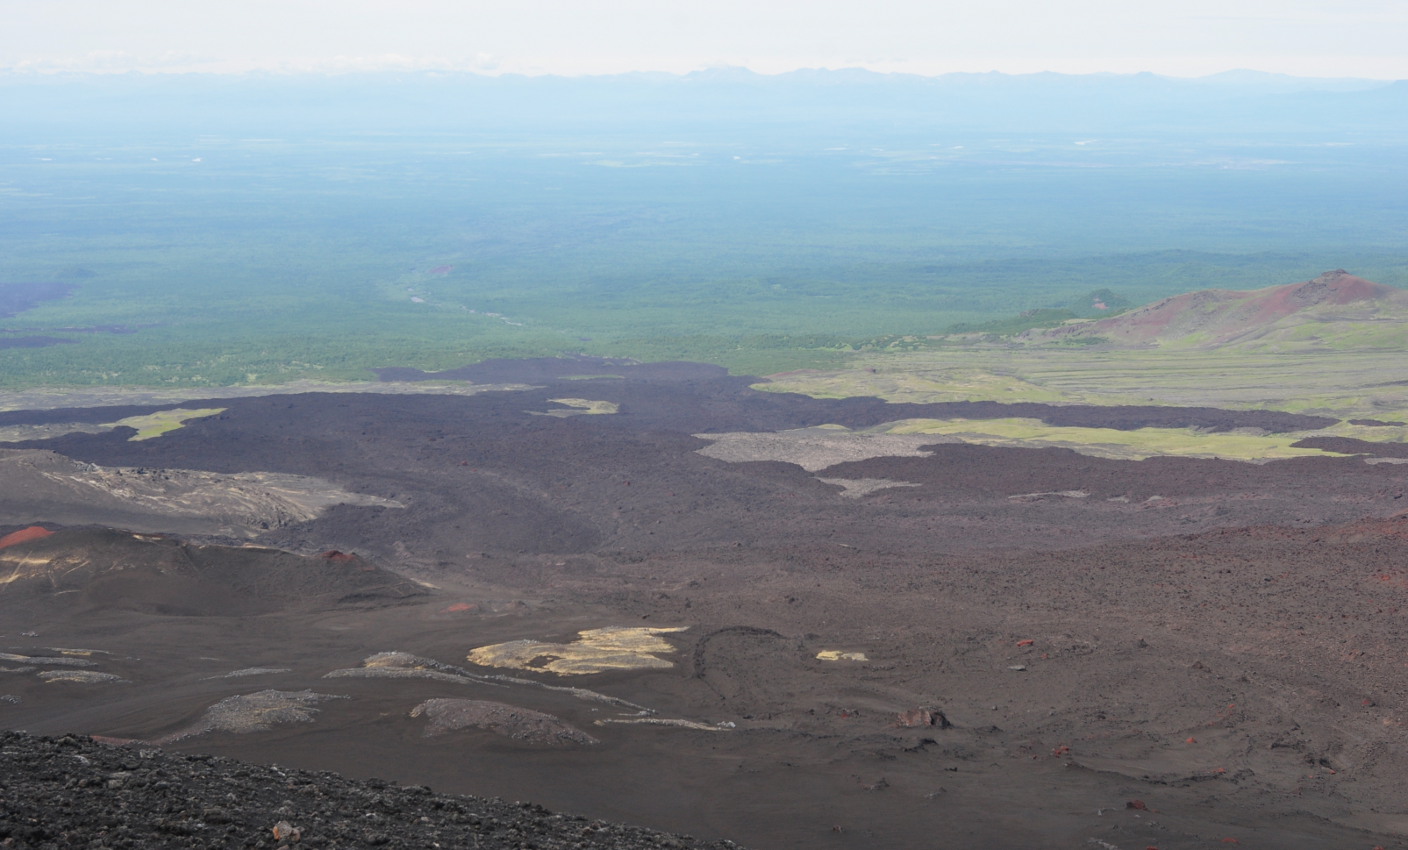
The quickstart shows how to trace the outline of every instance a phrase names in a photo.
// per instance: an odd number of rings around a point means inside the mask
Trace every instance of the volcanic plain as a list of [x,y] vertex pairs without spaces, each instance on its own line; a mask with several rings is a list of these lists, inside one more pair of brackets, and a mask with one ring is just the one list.
[[[1364,848],[1407,844],[1403,629],[1408,610],[1408,455],[1389,421],[1349,422],[1331,413],[1158,404],[1098,405],[822,398],[788,392],[702,364],[560,359],[488,362],[437,375],[386,369],[387,392],[325,392],[184,400],[171,428],[144,440],[135,424],[82,430],[66,426],[170,412],[175,405],[5,411],[0,425],[44,436],[5,444],[0,561],[0,725],[39,734],[81,733],[132,746],[211,754],[540,804],[555,810],[765,848],[1163,847]],[[1297,451],[1269,455],[1091,449],[1087,434],[1164,433],[1277,441]],[[1068,443],[964,438],[1014,421],[1066,431]],[[400,392],[427,380],[485,391]]]

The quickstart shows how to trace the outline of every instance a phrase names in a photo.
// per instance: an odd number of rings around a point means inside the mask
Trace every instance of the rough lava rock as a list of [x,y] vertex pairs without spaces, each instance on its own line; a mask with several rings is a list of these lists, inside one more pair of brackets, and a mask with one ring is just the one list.
[[79,847],[130,848],[275,848],[296,842],[298,848],[475,848],[485,850],[588,848],[619,850],[657,850],[661,848],[737,848],[731,841],[710,842],[548,812],[540,806],[489,799],[437,795],[422,787],[403,787],[378,780],[352,781],[331,773],[256,766],[221,757],[175,755],[158,749],[135,749],[101,744],[86,736],[39,737],[0,731],[0,846],[61,850]]

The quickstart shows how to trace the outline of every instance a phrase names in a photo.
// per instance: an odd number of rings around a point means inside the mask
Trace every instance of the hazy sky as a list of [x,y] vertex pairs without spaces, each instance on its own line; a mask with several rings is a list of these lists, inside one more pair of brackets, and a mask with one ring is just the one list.
[[769,74],[801,67],[853,67],[932,74],[954,71],[1059,72],[1144,71],[1191,77],[1240,67],[1305,76],[1408,78],[1408,0],[510,0],[508,0],[0,0],[0,68],[39,70],[322,70],[392,68],[448,68],[494,72],[583,74],[643,70],[683,71],[720,66],[742,66]]

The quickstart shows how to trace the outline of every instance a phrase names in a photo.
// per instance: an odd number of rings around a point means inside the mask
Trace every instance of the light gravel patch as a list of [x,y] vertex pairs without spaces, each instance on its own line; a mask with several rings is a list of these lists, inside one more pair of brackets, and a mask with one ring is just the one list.
[[66,682],[88,684],[122,683],[128,681],[118,676],[113,674],[84,670],[51,670],[37,673],[38,678],[50,683],[59,682]]
[[261,675],[278,674],[290,672],[291,668],[257,667],[251,667],[232,671],[221,676],[209,677],[209,679],[232,678],[238,678]]
[[211,531],[234,536],[255,536],[265,530],[313,520],[334,504],[402,508],[395,500],[347,491],[323,479],[284,473],[259,472],[221,473],[197,470],[107,467],[76,461],[50,451],[33,449],[0,449],[0,515],[21,522],[32,514],[36,500],[48,504],[51,515],[62,515],[72,524],[97,521],[100,516],[119,516],[131,528],[135,515],[192,520],[212,526]]
[[294,691],[265,690],[258,692],[228,697],[211,706],[197,722],[179,731],[153,742],[161,744],[212,732],[247,733],[267,730],[278,724],[312,722],[319,709],[312,707],[322,701],[349,698],[344,695],[318,693],[310,690]]
[[867,478],[861,479],[827,478],[817,477],[818,481],[843,488],[842,496],[849,498],[858,498],[885,489],[900,487],[920,487],[920,484],[887,479]]
[[411,717],[425,717],[428,721],[424,734],[429,737],[441,735],[464,728],[475,728],[491,732],[514,740],[545,746],[580,745],[594,745],[600,741],[555,716],[508,704],[481,700],[435,698],[417,705],[410,713]]
[[707,447],[696,450],[699,454],[728,462],[780,461],[795,464],[810,472],[815,472],[840,463],[866,460],[879,457],[924,457],[932,454],[921,447],[943,443],[955,443],[961,440],[941,435],[899,434],[881,434],[852,431],[839,426],[822,426],[771,433],[741,432],[693,435],[711,442]]

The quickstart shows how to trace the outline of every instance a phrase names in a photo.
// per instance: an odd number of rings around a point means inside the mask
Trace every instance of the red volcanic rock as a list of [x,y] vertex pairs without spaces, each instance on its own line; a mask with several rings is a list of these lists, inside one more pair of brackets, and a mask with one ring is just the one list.
[[357,556],[352,554],[344,553],[338,550],[329,550],[324,552],[320,553],[319,557],[329,561],[338,562],[349,562],[358,560]]
[[1321,308],[1341,306],[1366,302],[1365,309],[1374,310],[1379,302],[1403,303],[1404,297],[1400,290],[1352,275],[1338,268],[1305,282],[1275,286],[1251,291],[1208,289],[1177,295],[1117,316],[1053,329],[1031,331],[1024,335],[1032,339],[1097,336],[1125,345],[1147,345],[1198,335],[1206,337],[1208,344],[1217,345],[1258,337],[1283,321],[1306,311],[1324,312]]
[[0,549],[18,544],[51,536],[54,532],[40,526],[34,525],[8,534],[0,538]]
[[1366,280],[1350,274],[1342,269],[1324,273],[1314,280],[1291,287],[1291,292],[1296,299],[1316,303],[1346,304],[1356,301],[1383,298],[1394,292],[1393,288]]

